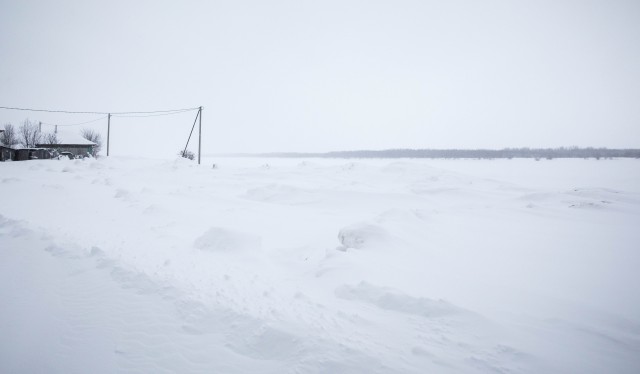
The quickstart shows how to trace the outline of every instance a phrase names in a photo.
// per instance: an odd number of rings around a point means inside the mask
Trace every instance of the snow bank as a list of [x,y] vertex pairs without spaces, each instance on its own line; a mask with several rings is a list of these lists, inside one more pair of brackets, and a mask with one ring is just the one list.
[[363,223],[358,223],[342,228],[338,234],[338,238],[343,247],[344,250],[351,248],[360,249],[383,246],[390,239],[390,235],[381,227],[376,225]]
[[462,313],[465,311],[443,300],[434,300],[422,297],[412,297],[396,291],[387,288],[374,286],[366,282],[361,282],[355,286],[344,285],[336,289],[335,293],[338,297],[349,300],[354,300],[372,304],[383,309],[432,318],[450,316]]
[[212,227],[194,241],[194,247],[201,250],[212,252],[228,252],[251,251],[258,251],[261,246],[261,240],[259,236],[243,233],[216,227]]
[[0,163],[0,300],[0,372],[109,373],[118,372],[435,373],[638,373],[640,369],[640,296],[638,292],[640,181],[638,160],[587,161],[579,160],[530,161],[360,160],[356,163],[341,160],[247,159],[204,160],[204,165],[217,164],[217,169],[184,160],[106,158],[83,161],[44,160]]

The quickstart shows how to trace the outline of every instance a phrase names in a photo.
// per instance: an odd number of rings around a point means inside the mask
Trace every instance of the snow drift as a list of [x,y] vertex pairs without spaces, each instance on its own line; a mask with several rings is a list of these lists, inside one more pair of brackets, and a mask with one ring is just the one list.
[[365,161],[269,159],[217,159],[216,169],[183,160],[99,159],[0,163],[0,372],[97,373],[129,372],[322,373],[541,373],[635,373],[640,372],[640,297],[638,293],[640,190],[639,160],[470,161],[460,160],[369,160]]

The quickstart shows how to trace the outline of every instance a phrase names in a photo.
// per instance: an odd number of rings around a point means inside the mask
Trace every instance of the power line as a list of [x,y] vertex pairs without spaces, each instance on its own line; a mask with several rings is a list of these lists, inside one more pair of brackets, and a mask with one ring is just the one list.
[[39,112],[58,113],[79,114],[107,114],[109,113],[95,112],[81,112],[71,111],[57,110],[35,109],[28,108],[8,107],[0,107],[0,109],[13,110],[24,111]]
[[[170,112],[162,113],[149,114],[133,115],[112,115],[112,117],[125,118],[138,118],[151,117],[171,115],[176,114],[188,112],[192,111],[192,109],[185,109],[181,110],[178,110]],[[71,126],[77,126],[95,122],[105,119],[109,116],[108,115],[99,118],[83,122],[70,124],[58,124],[42,122],[43,125],[58,126],[64,127]]]
[[60,110],[38,109],[29,108],[9,107],[0,106],[0,109],[25,111],[38,112],[59,113],[74,114],[93,114],[106,115],[110,114],[115,115],[122,115],[145,114],[150,114],[163,113],[172,114],[172,112],[179,113],[188,111],[199,110],[199,107],[167,110],[149,111],[121,112],[105,112],[83,111],[72,111]]
[[49,123],[42,122],[42,124],[46,125],[55,126],[67,127],[68,126],[77,126],[90,123],[99,121],[104,119],[108,117],[106,116],[84,122],[71,124],[60,124],[62,125]]
[[133,118],[150,117],[163,116],[176,114],[188,112],[193,111],[193,109],[189,108],[188,109],[178,110],[167,112],[158,113],[150,114],[139,114],[127,115],[117,114],[112,114],[112,117],[125,118]]

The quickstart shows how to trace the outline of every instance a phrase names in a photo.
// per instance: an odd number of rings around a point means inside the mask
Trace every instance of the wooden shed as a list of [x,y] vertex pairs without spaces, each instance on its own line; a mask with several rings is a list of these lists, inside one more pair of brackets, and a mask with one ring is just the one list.
[[15,150],[11,148],[0,145],[0,162],[12,160],[16,159],[15,158]]

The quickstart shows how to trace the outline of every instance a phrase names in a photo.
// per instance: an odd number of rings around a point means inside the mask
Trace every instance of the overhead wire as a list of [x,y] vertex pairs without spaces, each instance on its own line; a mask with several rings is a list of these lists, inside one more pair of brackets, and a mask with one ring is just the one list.
[[152,117],[163,116],[189,112],[193,110],[193,109],[188,108],[190,109],[177,110],[169,112],[164,113],[146,114],[138,114],[128,115],[116,114],[112,114],[112,117],[125,118],[133,118]]
[[92,120],[78,123],[68,124],[55,124],[42,122],[42,124],[53,126],[60,126],[64,127],[69,126],[76,126],[90,123],[105,119],[110,115],[113,117],[126,118],[133,118],[150,117],[172,115],[197,110],[200,108],[189,108],[165,110],[151,111],[114,112],[103,112],[81,111],[52,110],[46,109],[23,108],[17,107],[10,107],[0,106],[0,109],[26,111],[39,112],[54,113],[77,114],[100,114],[105,116]]
[[60,110],[38,109],[30,108],[10,107],[0,106],[0,109],[11,110],[27,111],[38,112],[59,113],[74,114],[82,114],[119,115],[147,114],[166,113],[177,112],[177,113],[196,110],[199,110],[199,107],[167,110],[147,111],[116,112],[107,112],[85,111],[72,111]]
[[58,126],[64,127],[71,126],[77,126],[95,122],[102,120],[107,118],[109,116],[104,116],[99,118],[88,121],[83,122],[79,123],[69,124],[58,124],[48,123],[42,122],[43,125]]

